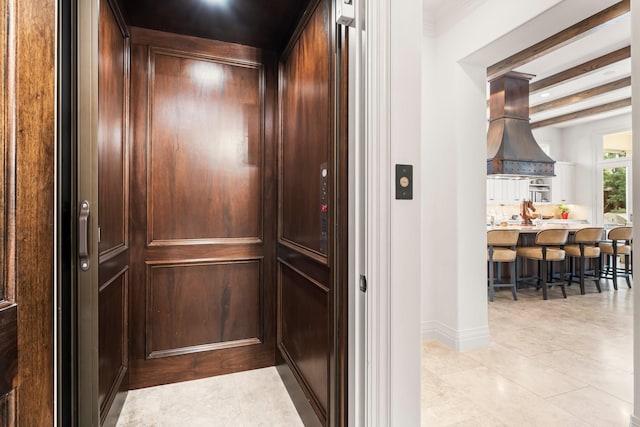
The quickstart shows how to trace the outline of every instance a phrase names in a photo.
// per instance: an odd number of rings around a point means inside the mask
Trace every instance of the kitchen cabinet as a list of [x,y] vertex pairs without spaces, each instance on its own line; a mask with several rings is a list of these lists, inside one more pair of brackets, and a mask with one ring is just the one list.
[[495,204],[497,203],[506,204],[519,204],[524,199],[529,197],[529,184],[528,180],[514,179],[501,179],[487,178],[487,202]]
[[551,202],[561,204],[574,203],[575,172],[575,164],[566,162],[555,162],[555,172],[556,176],[552,178],[551,197]]

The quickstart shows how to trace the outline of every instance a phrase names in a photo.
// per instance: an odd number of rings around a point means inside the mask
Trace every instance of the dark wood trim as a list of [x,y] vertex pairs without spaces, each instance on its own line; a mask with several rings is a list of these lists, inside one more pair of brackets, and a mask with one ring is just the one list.
[[109,5],[111,9],[115,20],[122,34],[123,38],[129,38],[130,36],[129,30],[125,20],[119,4],[117,0],[107,0]]
[[17,392],[13,391],[5,395],[0,396],[0,426],[7,427],[12,427],[16,426],[16,414],[17,406],[16,397],[16,393]]
[[325,288],[330,284],[330,276],[328,266],[322,262],[318,262],[315,258],[310,257],[292,247],[278,243],[277,254],[278,261],[287,265],[297,271],[304,271],[310,279]]
[[630,0],[623,0],[539,42],[503,60],[488,67],[487,72],[487,79],[491,80],[512,70],[564,46],[569,43],[587,35],[613,20],[629,12],[630,10]]
[[132,44],[151,46],[155,48],[164,48],[172,50],[178,50],[186,52],[190,54],[201,54],[211,58],[213,52],[215,56],[229,60],[234,59],[240,62],[246,62],[256,64],[262,64],[265,60],[265,52],[257,48],[236,44],[164,32],[135,27],[131,27],[130,30]]
[[0,396],[10,393],[16,386],[16,379],[18,372],[18,366],[17,362],[18,352],[17,327],[17,306],[14,304],[4,308],[0,308]]
[[54,205],[56,134],[57,123],[55,114],[56,100],[56,28],[57,2],[52,0],[15,1],[15,122],[16,154],[20,167],[16,169],[16,209],[15,222],[16,238],[15,271],[16,302],[18,306],[18,346],[19,388],[16,396],[17,404],[16,423],[22,426],[51,426],[54,421],[54,300]]
[[278,350],[276,353],[276,367],[281,378],[287,390],[289,395],[293,402],[305,426],[306,427],[321,427],[323,426],[319,420],[314,409],[301,386],[300,385],[294,373]]
[[599,57],[588,61],[568,69],[548,77],[531,83],[529,92],[532,93],[545,89],[551,88],[561,83],[569,81],[617,62],[629,58],[631,54],[631,50],[630,45],[622,48]]
[[298,23],[291,37],[287,43],[280,56],[280,62],[285,62],[299,38],[302,32],[306,27],[310,19],[314,12],[321,2],[323,0],[311,0],[308,5]]
[[337,225],[335,247],[335,286],[336,323],[334,328],[336,352],[336,376],[335,417],[337,426],[343,427],[348,426],[348,364],[349,344],[348,340],[349,280],[349,135],[349,122],[348,118],[349,106],[349,81],[348,64],[349,58],[348,32],[345,27],[339,27],[337,42],[338,49],[337,74],[337,110],[335,115],[338,145],[336,156],[336,169],[337,173],[336,182],[336,221]]
[[557,99],[530,107],[529,112],[530,115],[544,111],[570,105],[600,95],[613,91],[627,87],[631,85],[631,77],[626,77],[615,81],[591,88]]
[[632,105],[632,101],[630,97],[625,99],[578,111],[547,119],[531,123],[531,128],[533,129],[552,125],[580,118],[627,107]]

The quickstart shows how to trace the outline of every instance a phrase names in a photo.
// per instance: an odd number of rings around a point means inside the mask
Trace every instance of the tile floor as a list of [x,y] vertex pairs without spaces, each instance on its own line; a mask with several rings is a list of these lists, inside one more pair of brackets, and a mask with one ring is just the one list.
[[431,427],[446,426],[545,426],[591,426],[602,427],[629,426],[633,400],[632,347],[632,292],[621,279],[618,292],[603,281],[603,294],[598,294],[593,285],[587,285],[587,295],[581,296],[577,284],[567,288],[568,298],[563,300],[559,289],[553,288],[547,302],[533,289],[519,291],[519,301],[513,301],[509,290],[498,291],[494,302],[489,304],[489,320],[492,342],[489,348],[458,353],[435,341],[423,342],[422,425]]
[[[603,283],[603,293],[598,295],[593,286],[587,286],[587,295],[581,296],[576,285],[569,287],[566,301],[555,288],[550,291],[550,300],[544,302],[534,289],[520,290],[519,301],[513,301],[509,290],[497,291],[495,301],[489,304],[489,320],[493,343],[487,349],[458,353],[437,342],[423,342],[422,425],[431,427],[446,426],[482,427],[487,426],[563,426],[592,426],[601,427],[628,426],[633,400],[632,347],[633,294],[622,281],[617,292]],[[279,426],[294,427],[303,425],[274,367],[188,382],[130,391],[117,427]]]
[[253,427],[263,426],[302,427],[303,425],[275,367],[271,367],[233,374],[186,382],[130,391],[122,411],[117,427],[178,427],[182,426],[195,427]]

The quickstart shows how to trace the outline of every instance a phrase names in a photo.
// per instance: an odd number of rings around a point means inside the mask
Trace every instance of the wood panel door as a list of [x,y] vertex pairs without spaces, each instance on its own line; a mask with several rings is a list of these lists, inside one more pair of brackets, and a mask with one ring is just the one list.
[[97,131],[98,151],[98,345],[98,401],[101,425],[115,425],[128,391],[128,316],[129,256],[129,181],[127,131],[128,120],[129,66],[129,42],[128,33],[116,1],[100,1],[98,47],[98,127]]
[[274,111],[275,101],[275,61],[272,56],[257,49],[225,43],[134,28],[132,32],[132,86],[131,123],[132,162],[131,223],[132,260],[130,290],[131,314],[131,387],[135,388],[187,380],[273,365],[275,360],[274,281],[275,185]]
[[277,252],[278,270],[278,368],[306,424],[327,426],[346,425],[346,351],[347,298],[346,289],[347,248],[347,116],[347,54],[344,34],[334,25],[333,1],[314,1],[280,61],[280,124],[281,128],[279,174],[279,222]]

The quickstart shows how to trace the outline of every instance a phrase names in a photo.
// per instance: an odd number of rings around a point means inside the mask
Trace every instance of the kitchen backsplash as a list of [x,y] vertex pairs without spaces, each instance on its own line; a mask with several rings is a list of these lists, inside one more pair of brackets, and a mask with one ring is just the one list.
[[[510,220],[515,214],[519,220],[520,218],[520,204],[487,204],[487,218],[493,216],[495,221],[506,220]],[[535,213],[545,218],[550,217],[554,219],[560,219],[561,217],[558,208],[559,204],[533,204],[536,209]],[[588,216],[585,207],[578,205],[569,204],[565,206],[569,207],[569,219],[588,219]]]

